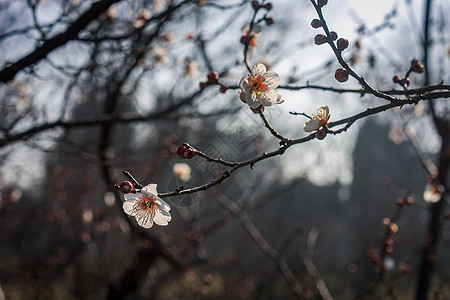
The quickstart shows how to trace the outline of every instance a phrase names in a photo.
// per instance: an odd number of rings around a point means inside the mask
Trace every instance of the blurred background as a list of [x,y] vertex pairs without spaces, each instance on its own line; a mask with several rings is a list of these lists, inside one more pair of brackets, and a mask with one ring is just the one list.
[[[441,140],[427,102],[393,109],[358,121],[344,133],[294,146],[284,154],[238,170],[224,182],[200,193],[164,198],[171,206],[172,220],[167,227],[141,228],[122,211],[123,195],[112,187],[126,179],[121,170],[129,170],[141,184],[157,183],[159,193],[201,185],[221,175],[227,168],[198,156],[184,161],[176,156],[177,147],[185,141],[212,157],[241,161],[278,149],[279,142],[264,126],[263,121],[238,99],[239,80],[249,72],[244,63],[243,26],[250,23],[255,13],[250,1],[194,1],[160,0],[102,1],[0,1],[0,230],[0,299],[294,299],[412,299],[416,291],[430,205],[422,196],[429,185],[430,170],[424,167],[424,156],[436,164],[441,154]],[[387,103],[373,96],[347,91],[361,88],[354,78],[342,84],[334,80],[334,70],[340,67],[329,45],[315,46],[314,36],[322,31],[309,25],[317,15],[310,1],[280,0],[258,10],[253,20],[263,26],[248,54],[250,66],[260,62],[280,74],[283,104],[266,108],[265,115],[276,130],[288,138],[306,137],[301,126],[308,119],[288,112],[315,113],[318,106],[329,105],[332,122]],[[399,89],[392,81],[393,75],[405,76],[412,59],[424,57],[424,18],[427,1],[409,0],[360,1],[356,0],[331,1],[322,9],[329,28],[351,42],[343,56],[359,74],[379,90]],[[449,2],[434,0],[430,15],[427,75],[412,73],[410,89],[448,81],[450,64]],[[450,224],[444,219],[430,290],[433,299],[450,299],[450,257],[445,251],[450,245]],[[33,62],[9,79],[3,79],[4,70],[31,53]],[[448,121],[449,101],[434,100],[435,115]],[[220,85],[198,86],[212,69],[220,74]],[[42,58],[34,49],[52,49]],[[343,89],[338,93],[310,86]],[[391,218],[398,230],[393,230],[386,218]]]

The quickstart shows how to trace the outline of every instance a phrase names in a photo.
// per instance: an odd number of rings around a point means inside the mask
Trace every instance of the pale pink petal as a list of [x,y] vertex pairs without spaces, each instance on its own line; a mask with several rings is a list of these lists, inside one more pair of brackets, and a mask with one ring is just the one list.
[[131,200],[135,200],[139,198],[142,198],[143,196],[143,194],[139,192],[135,193],[132,193],[124,194],[124,197],[125,201]]
[[280,78],[279,74],[273,71],[269,71],[264,75],[266,79],[265,82],[267,85],[269,89],[274,89],[278,87],[280,83]]
[[303,129],[306,132],[312,132],[320,128],[318,119],[311,119],[304,124]]
[[168,225],[168,221],[169,223],[171,219],[171,215],[169,212],[163,211],[157,211],[153,220],[155,224],[162,226],[164,226]]
[[263,76],[266,71],[266,68],[264,64],[260,63],[258,63],[252,68],[251,73],[252,76]]
[[276,101],[276,104],[280,104],[284,102],[284,99],[281,99],[281,95],[278,95],[278,97]]
[[277,103],[278,98],[280,97],[279,93],[274,90],[270,90],[272,91],[267,92],[262,95],[262,99],[261,103],[265,106],[270,106],[273,104]]
[[156,201],[156,203],[162,211],[168,211],[166,212],[170,211],[170,206],[165,201],[160,198],[156,198],[155,203]]
[[126,214],[130,215],[134,215],[133,209],[136,202],[135,200],[128,200],[123,203],[123,209]]
[[143,188],[142,187],[142,192],[145,193],[150,196],[155,195],[157,195],[157,184],[150,184],[148,185]]
[[249,88],[248,77],[249,76],[246,76],[242,78],[239,84],[240,88],[243,90],[247,90]]
[[137,218],[136,216],[136,220],[139,226],[140,226],[147,229],[152,227],[153,225],[153,219],[150,217],[143,217]]

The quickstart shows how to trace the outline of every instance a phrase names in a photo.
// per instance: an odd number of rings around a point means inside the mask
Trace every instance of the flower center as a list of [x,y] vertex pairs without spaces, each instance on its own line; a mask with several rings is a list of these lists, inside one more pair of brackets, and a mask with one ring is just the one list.
[[265,79],[263,76],[259,75],[259,76],[252,77],[254,76],[249,76],[248,80],[250,88],[251,88],[252,92],[258,93],[259,94],[267,91],[268,89],[268,85],[265,84]]
[[137,209],[142,210],[147,210],[149,213],[157,207],[157,205],[153,199],[145,197],[141,198],[138,198],[137,201]]

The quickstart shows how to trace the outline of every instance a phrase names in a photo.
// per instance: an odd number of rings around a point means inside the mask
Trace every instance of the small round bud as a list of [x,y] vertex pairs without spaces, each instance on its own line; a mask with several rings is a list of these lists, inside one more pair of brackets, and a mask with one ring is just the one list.
[[131,192],[133,190],[134,186],[132,182],[128,181],[125,181],[120,184],[120,191],[125,194],[127,194]]
[[200,82],[199,85],[200,89],[203,90],[208,86],[208,83],[206,82]]
[[404,80],[404,84],[407,86],[409,86],[411,81],[410,82],[410,78],[405,78]]
[[395,83],[399,83],[401,80],[401,78],[397,75],[396,74],[393,78],[393,82]]
[[311,22],[311,26],[314,28],[318,28],[322,26],[323,26],[323,24],[321,20],[317,19],[313,19]]
[[221,85],[219,89],[219,90],[221,93],[225,93],[229,87],[228,85]]
[[314,43],[317,45],[321,45],[327,42],[327,37],[325,35],[321,34],[317,34],[314,38]]
[[341,38],[337,40],[337,46],[338,50],[342,51],[346,49],[349,45],[349,41],[347,39]]
[[184,154],[187,149],[188,148],[184,145],[180,145],[177,149],[177,151],[176,152],[179,157],[180,158],[184,158]]
[[330,34],[330,36],[332,40],[336,40],[338,37],[337,33],[335,31],[331,31]]
[[269,11],[273,8],[272,4],[270,3],[268,3],[264,5],[263,8],[264,8]]
[[317,0],[317,4],[321,7],[325,6],[326,4],[327,6],[328,0]]
[[424,67],[418,59],[413,59],[411,62],[411,66],[410,68],[412,72],[421,73],[425,72],[424,71]]
[[251,4],[252,6],[255,11],[259,9],[260,7],[259,2],[257,1],[251,1]]
[[406,199],[406,204],[409,205],[410,205],[414,203],[414,198],[412,196],[408,196]]
[[397,233],[399,228],[398,229],[398,225],[395,223],[390,223],[389,226],[389,231],[393,233]]
[[398,206],[402,206],[405,202],[403,198],[402,197],[398,197],[397,196],[396,203]]
[[272,25],[274,23],[274,19],[271,17],[268,17],[264,18],[264,19],[267,25]]
[[327,133],[324,129],[322,129],[318,130],[315,134],[315,137],[320,140],[324,139],[326,137]]
[[185,158],[189,159],[193,158],[196,154],[196,152],[191,148],[189,148],[185,151],[184,156]]
[[208,80],[208,83],[215,84],[217,83],[219,78],[219,74],[215,71],[210,71],[212,72],[209,72],[207,76]]
[[349,76],[348,71],[346,69],[342,68],[335,70],[335,79],[340,82],[344,82],[348,80]]
[[391,222],[389,218],[384,218],[382,222],[384,226],[385,225],[386,226],[390,224]]

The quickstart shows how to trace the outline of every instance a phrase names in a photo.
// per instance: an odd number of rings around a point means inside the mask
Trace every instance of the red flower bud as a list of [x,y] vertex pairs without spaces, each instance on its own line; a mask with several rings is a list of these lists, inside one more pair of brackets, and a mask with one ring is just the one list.
[[206,82],[200,82],[199,85],[200,89],[203,90],[208,86],[208,83]]
[[410,68],[412,72],[421,73],[425,72],[424,71],[424,67],[418,59],[413,59],[411,62],[411,66]]
[[346,49],[349,45],[349,41],[347,39],[341,38],[337,40],[337,46],[338,50],[342,51]]
[[129,181],[125,181],[120,184],[120,191],[125,194],[129,193],[133,190],[134,186],[132,182]]
[[210,71],[212,72],[209,72],[207,76],[208,80],[209,83],[213,84],[217,83],[219,78],[219,74],[215,71]]
[[322,129],[318,130],[315,134],[315,137],[320,140],[324,139],[326,137],[327,133],[324,129]]
[[340,82],[344,82],[348,80],[349,75],[347,70],[343,68],[342,68],[335,70],[335,76],[336,80]]
[[219,90],[221,93],[225,93],[229,87],[228,85],[221,85]]
[[270,11],[273,7],[271,3],[268,3],[263,6],[266,10]]
[[259,2],[257,1],[251,1],[251,4],[252,6],[255,11],[259,9],[260,7]]
[[179,158],[184,158],[184,153],[186,152],[187,148],[185,145],[180,145],[177,149],[177,151],[176,152]]
[[326,4],[327,6],[328,0],[317,0],[317,4],[321,7],[325,6]]
[[322,26],[323,26],[323,24],[321,20],[317,19],[313,19],[311,22],[311,26],[314,28],[318,28]]
[[188,148],[184,153],[184,157],[188,159],[189,159],[193,158],[196,154],[196,153],[192,148]]
[[401,78],[397,75],[396,74],[393,78],[393,82],[395,83],[399,83],[401,80]]
[[330,34],[330,36],[332,40],[336,40],[338,37],[337,33],[333,31],[331,31]]
[[327,41],[327,37],[325,35],[321,34],[317,34],[314,38],[314,42],[316,45],[320,45],[326,43]]
[[251,41],[252,37],[249,35],[244,35],[246,36],[242,36],[240,40],[241,43],[245,45],[248,45]]
[[267,25],[272,25],[274,23],[274,19],[271,17],[268,17],[264,18],[264,19]]

